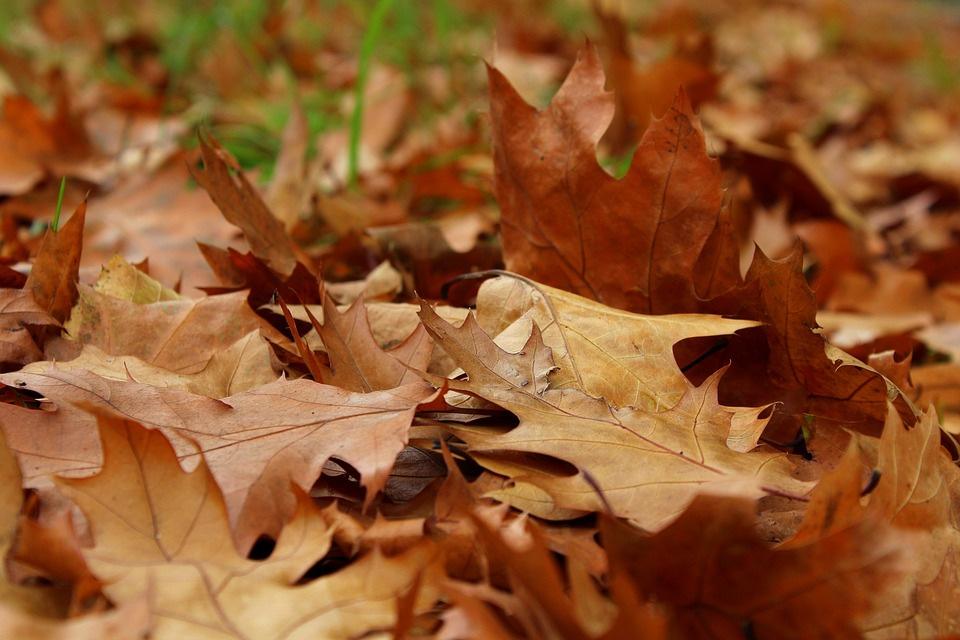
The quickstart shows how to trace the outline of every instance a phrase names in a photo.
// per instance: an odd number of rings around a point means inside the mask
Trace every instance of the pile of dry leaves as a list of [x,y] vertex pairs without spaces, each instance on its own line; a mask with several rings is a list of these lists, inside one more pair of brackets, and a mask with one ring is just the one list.
[[[664,4],[639,16],[613,2],[577,3],[586,43],[541,2],[449,3],[466,17],[490,11],[499,28],[489,65],[458,57],[492,35],[466,30],[443,66],[425,49],[406,72],[387,60],[357,61],[357,19],[349,3],[268,3],[249,42],[218,30],[185,80],[163,54],[151,10],[71,12],[72,2],[41,1],[0,50],[0,476],[0,548],[7,562],[0,583],[0,636],[12,638],[671,638],[948,637],[960,630],[960,308],[960,17],[946,7],[879,1],[866,8],[833,1]],[[286,108],[270,169],[238,158],[235,133],[280,103]],[[353,26],[315,41],[303,28],[322,21]],[[358,117],[315,126],[325,109]],[[207,124],[194,136],[197,108]],[[90,71],[110,63],[114,76]]]

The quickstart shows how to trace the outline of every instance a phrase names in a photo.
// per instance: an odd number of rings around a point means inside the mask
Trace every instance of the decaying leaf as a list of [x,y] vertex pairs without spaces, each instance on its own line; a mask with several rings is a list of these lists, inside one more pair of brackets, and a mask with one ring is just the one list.
[[[385,558],[376,551],[335,574],[299,586],[295,583],[329,550],[333,531],[301,495],[299,504],[270,557],[260,563],[243,557],[228,543],[230,532],[224,499],[208,467],[202,462],[191,472],[183,472],[171,446],[159,431],[148,430],[132,422],[100,416],[100,436],[103,441],[105,466],[98,475],[85,479],[57,480],[61,489],[77,503],[89,520],[96,545],[84,554],[94,572],[104,580],[106,593],[117,603],[134,601],[146,594],[153,618],[152,635],[158,638],[206,638],[239,637],[276,638],[309,637],[349,638],[391,628],[396,615],[394,601],[430,563],[436,552],[424,544],[399,557]],[[419,607],[430,606],[432,585],[426,578],[417,599]],[[252,602],[271,608],[272,614],[266,617]]]
[[32,293],[37,303],[60,323],[65,322],[77,298],[78,273],[82,248],[86,201],[83,201],[68,221],[57,230],[48,229],[24,288]]
[[719,164],[706,153],[703,133],[683,93],[660,120],[653,121],[642,139],[626,176],[620,181],[607,174],[596,161],[596,145],[614,115],[613,95],[603,91],[604,77],[599,57],[593,46],[587,46],[547,110],[540,112],[523,100],[497,69],[489,68],[497,198],[503,212],[501,222],[506,267],[541,282],[585,296],[614,307],[642,313],[688,312],[699,309],[691,275],[716,224],[722,201]]
[[655,536],[647,537],[607,519],[602,530],[614,572],[629,575],[642,595],[656,599],[671,611],[669,626],[673,634],[689,638],[742,638],[745,632],[758,637],[804,638],[809,637],[859,637],[858,624],[883,602],[882,598],[909,565],[902,556],[897,533],[889,528],[866,526],[848,529],[805,546],[784,550],[772,548],[758,538],[753,528],[754,506],[750,500],[704,495],[697,497],[678,520]]
[[566,292],[523,279],[501,277],[484,283],[478,295],[477,318],[480,325],[500,347],[512,352],[518,351],[529,337],[532,322],[539,327],[545,344],[552,350],[558,369],[550,378],[551,389],[575,388],[593,396],[603,398],[615,406],[628,406],[660,411],[675,406],[689,386],[675,359],[672,347],[686,338],[727,334],[760,324],[752,321],[732,320],[704,314],[678,314],[666,316],[645,316],[621,311]]
[[226,219],[241,229],[255,254],[263,259],[271,268],[284,275],[291,273],[297,263],[292,244],[281,222],[273,215],[248,179],[240,172],[232,173],[238,168],[226,159],[225,152],[213,141],[201,139],[201,147],[204,169],[192,169],[191,173],[197,181],[207,192],[220,209]]
[[[514,354],[502,350],[482,330],[471,315],[459,329],[441,320],[425,302],[421,307],[421,320],[435,340],[466,372],[470,380],[448,380],[448,387],[480,396],[512,412],[521,420],[517,427],[503,434],[479,428],[457,428],[457,435],[467,441],[471,449],[481,452],[516,451],[548,455],[574,464],[581,473],[573,476],[537,477],[531,480],[553,497],[558,506],[589,511],[600,509],[605,498],[617,513],[645,529],[657,531],[678,515],[699,491],[712,484],[727,484],[735,493],[757,497],[767,493],[803,493],[807,485],[791,476],[791,463],[785,454],[768,451],[741,452],[756,445],[765,421],[760,416],[766,408],[743,409],[720,406],[716,396],[719,374],[698,388],[689,388],[675,408],[655,414],[628,408],[618,409],[574,389],[550,389],[548,376],[554,367],[550,349],[544,345],[537,325],[520,351]],[[740,441],[739,452],[727,445],[728,440]]]
[[163,431],[174,444],[184,465],[193,466],[201,455],[223,491],[240,548],[248,548],[261,533],[275,534],[295,507],[291,482],[307,492],[330,456],[345,461],[360,473],[369,505],[384,486],[395,459],[406,443],[415,408],[435,395],[433,389],[421,382],[385,391],[362,394],[304,380],[280,380],[218,401],[176,389],[108,379],[83,370],[65,371],[52,368],[41,374],[15,373],[0,380],[12,387],[33,390],[58,405],[55,411],[32,410],[0,403],[0,422],[32,486],[43,483],[50,474],[88,475],[102,465],[93,416],[75,405],[91,405]]

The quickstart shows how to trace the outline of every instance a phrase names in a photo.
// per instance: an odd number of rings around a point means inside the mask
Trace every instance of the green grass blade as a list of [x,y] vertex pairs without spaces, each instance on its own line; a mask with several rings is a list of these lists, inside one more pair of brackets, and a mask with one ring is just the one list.
[[363,109],[364,105],[363,100],[372,55],[379,42],[385,20],[395,0],[378,0],[372,12],[368,26],[362,39],[359,59],[357,79],[355,87],[355,103],[350,123],[349,138],[348,173],[348,184],[352,187],[356,185],[359,172],[359,151],[362,126]]
[[56,206],[55,213],[51,224],[51,228],[54,232],[58,231],[66,185],[66,176],[63,176],[61,180]]

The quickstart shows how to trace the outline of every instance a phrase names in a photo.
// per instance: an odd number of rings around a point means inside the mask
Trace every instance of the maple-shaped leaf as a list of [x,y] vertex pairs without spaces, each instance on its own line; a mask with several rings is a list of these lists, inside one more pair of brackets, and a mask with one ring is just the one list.
[[753,321],[728,319],[708,314],[677,314],[665,316],[650,316],[631,313],[608,307],[585,298],[524,279],[502,277],[485,281],[477,296],[477,320],[486,332],[493,335],[496,343],[509,351],[518,351],[527,340],[533,323],[541,327],[543,342],[551,348],[558,369],[550,378],[551,389],[574,388],[596,397],[601,397],[616,406],[629,406],[658,411],[674,407],[690,386],[674,358],[673,345],[682,340],[695,337],[725,335],[760,324]]
[[[316,561],[326,556],[334,532],[304,494],[298,494],[298,508],[278,539],[272,554],[264,561],[248,560],[233,548],[225,503],[215,480],[203,461],[191,472],[182,471],[172,446],[159,431],[149,430],[132,422],[103,415],[99,418],[105,465],[99,475],[82,479],[58,479],[58,487],[80,507],[89,522],[95,545],[84,553],[94,573],[104,581],[108,597],[120,604],[148,594],[154,623],[152,638],[277,638],[304,637],[352,638],[392,628],[396,615],[395,601],[430,563],[436,554],[429,544],[422,544],[399,556],[387,559],[376,551],[332,575],[296,587],[296,583]],[[418,608],[432,604],[430,579],[421,580]]]
[[272,213],[257,191],[236,164],[214,140],[201,137],[200,147],[204,168],[191,168],[191,174],[206,191],[228,221],[241,229],[254,254],[262,259],[274,270],[284,276],[291,273],[298,262],[294,246],[283,225]]
[[668,524],[707,485],[726,482],[730,490],[756,497],[769,493],[794,493],[806,491],[806,484],[792,477],[792,465],[786,454],[769,451],[738,452],[727,445],[728,439],[739,443],[742,450],[754,447],[766,421],[758,416],[766,409],[721,407],[716,398],[719,373],[698,388],[690,388],[677,405],[668,411],[653,413],[627,408],[618,409],[574,389],[549,389],[548,375],[554,367],[550,349],[543,344],[537,324],[519,353],[502,351],[481,328],[471,314],[459,329],[440,319],[425,302],[421,304],[421,319],[432,336],[469,376],[469,380],[446,380],[450,388],[480,396],[514,413],[520,421],[517,427],[503,434],[479,428],[457,428],[457,435],[467,441],[472,451],[487,452],[509,451],[541,454],[570,462],[582,472],[573,476],[541,476],[532,481],[551,495],[560,507],[590,511],[602,508],[601,499],[583,474],[590,474],[618,516],[626,517],[644,529],[657,530]]
[[87,201],[83,201],[68,221],[57,230],[48,229],[43,239],[24,287],[31,292],[38,305],[61,323],[66,320],[78,296],[77,289],[79,268],[83,242],[83,232]]
[[330,457],[345,461],[360,473],[368,506],[385,484],[398,454],[403,450],[417,405],[430,399],[435,391],[423,382],[363,395],[308,380],[280,380],[218,401],[176,389],[108,379],[82,370],[68,371],[51,368],[41,374],[19,372],[0,376],[4,384],[37,392],[57,405],[56,411],[39,411],[0,403],[0,422],[32,486],[41,485],[50,474],[87,475],[101,466],[93,416],[75,405],[91,406],[113,412],[164,432],[174,443],[184,464],[194,464],[201,455],[224,493],[240,548],[248,548],[260,533],[275,534],[295,507],[291,483],[308,492]]
[[701,254],[717,223],[722,201],[720,165],[707,155],[701,127],[682,91],[662,119],[652,121],[638,146],[630,168],[622,181],[609,176],[597,162],[596,146],[614,114],[614,95],[603,92],[604,74],[595,47],[586,46],[558,92],[543,112],[526,103],[497,69],[489,68],[496,194],[501,210],[501,232],[506,268],[536,280],[623,309],[644,313],[697,311],[698,299],[692,277]]

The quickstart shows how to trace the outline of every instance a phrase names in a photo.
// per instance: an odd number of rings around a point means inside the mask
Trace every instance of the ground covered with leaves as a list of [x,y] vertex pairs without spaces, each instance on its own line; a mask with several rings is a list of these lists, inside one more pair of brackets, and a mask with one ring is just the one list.
[[960,635],[960,231],[960,10],[948,4],[909,2],[475,2],[468,0],[237,2],[39,0],[0,8],[0,504],[0,636],[7,638],[477,638],[930,638]]

